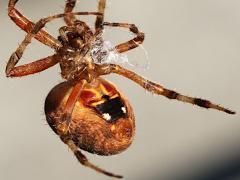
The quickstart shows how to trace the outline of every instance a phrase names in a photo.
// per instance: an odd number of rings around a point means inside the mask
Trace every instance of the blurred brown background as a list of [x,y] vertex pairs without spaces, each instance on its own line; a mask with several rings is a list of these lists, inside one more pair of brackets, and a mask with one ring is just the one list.
[[[132,68],[133,70],[154,81],[161,83],[167,87],[188,95],[206,98],[237,111],[237,115],[233,116],[212,110],[207,110],[152,95],[128,80],[114,75],[107,77],[112,81],[127,95],[135,111],[137,122],[137,133],[133,145],[124,153],[110,157],[103,157],[85,153],[93,163],[110,171],[124,175],[125,179],[152,180],[229,180],[240,179],[240,117],[239,113],[240,101],[239,97],[240,87],[239,83],[240,47],[240,1],[236,0],[147,0],[123,0],[119,1],[109,0],[106,12],[106,21],[135,23],[146,35],[146,40],[143,44],[148,53],[148,59],[150,63],[150,69],[145,71],[141,68]],[[112,179],[95,172],[78,164],[74,156],[46,124],[45,117],[43,111],[44,99],[51,88],[62,80],[59,74],[59,66],[55,67],[36,75],[22,78],[10,79],[5,78],[4,69],[10,55],[24,38],[25,33],[12,23],[7,15],[7,0],[0,0],[0,44],[1,62],[0,81],[1,86],[0,101],[1,108],[0,133],[0,180],[13,180],[18,179],[31,180],[56,179],[60,180],[71,179],[101,180]],[[52,14],[63,12],[65,0],[39,1],[21,0],[16,7],[25,15],[34,21]],[[29,62],[53,53],[53,51],[34,40],[24,55],[22,62]],[[106,33],[108,39],[115,43],[125,41],[132,37],[130,33],[124,30],[108,29]],[[95,11],[98,0],[80,0],[77,5],[76,11]],[[129,60],[143,64],[146,60],[143,50],[139,49],[128,53]],[[62,20],[57,20],[47,25],[46,30],[57,36],[59,27],[64,24]],[[93,24],[93,18],[83,18]]]

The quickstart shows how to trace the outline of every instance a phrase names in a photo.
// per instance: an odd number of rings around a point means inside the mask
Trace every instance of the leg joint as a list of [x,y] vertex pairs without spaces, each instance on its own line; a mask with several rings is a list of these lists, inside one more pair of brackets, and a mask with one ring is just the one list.
[[139,34],[139,31],[137,27],[136,28],[135,24],[131,24],[130,27],[130,31],[137,34],[138,32]]
[[177,99],[177,98],[179,94],[180,93],[178,93],[174,91],[170,91],[170,90],[166,92],[166,97],[170,99]]

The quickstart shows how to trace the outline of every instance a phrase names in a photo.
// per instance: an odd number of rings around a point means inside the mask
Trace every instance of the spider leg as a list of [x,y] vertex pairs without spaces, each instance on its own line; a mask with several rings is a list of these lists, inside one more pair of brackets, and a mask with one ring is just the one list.
[[[47,18],[40,19],[34,26],[32,30],[27,34],[22,42],[18,47],[16,51],[12,54],[8,62],[6,67],[6,71],[5,71],[7,76],[10,76],[10,72],[15,66],[19,61],[23,54],[26,48],[31,42],[32,38],[36,37],[37,35],[45,25],[47,23],[57,18],[61,18],[65,16],[66,15],[64,12],[63,14],[59,14],[47,17]],[[72,13],[70,14],[77,15],[99,15],[99,13],[93,12],[75,12],[77,13]],[[49,67],[51,67],[50,65]]]
[[100,15],[98,15],[95,22],[95,29],[98,35],[100,32],[101,32],[103,28],[104,14],[105,9],[106,5],[106,0],[99,0],[98,7],[98,12],[102,14]]
[[63,110],[63,115],[62,113],[61,120],[59,120],[63,123],[59,125],[57,129],[58,129],[60,135],[61,134],[67,134],[69,130],[69,127],[71,123],[71,118],[73,110],[78,99],[86,83],[86,80],[82,80],[81,82],[76,84],[73,88],[73,89],[70,94]]
[[122,43],[116,46],[115,49],[116,51],[120,53],[125,52],[129,50],[133,49],[139,46],[139,44],[142,44],[144,40],[144,33],[140,32],[137,27],[133,24],[123,23],[114,23],[104,22],[103,25],[105,26],[118,27],[127,28],[136,35],[136,37],[124,43]]
[[[29,20],[25,17],[16,9],[15,10],[15,6],[18,1],[19,0],[9,0],[8,9],[8,14],[9,16],[16,24],[18,26],[23,30],[28,33],[32,31],[34,26],[34,23]],[[44,30],[40,30],[42,31],[38,32],[35,38],[42,43],[54,49],[58,49],[61,45],[61,43],[60,42],[45,31]]]
[[82,165],[90,168],[98,172],[106,175],[112,177],[118,178],[122,178],[122,176],[121,175],[117,175],[110,172],[104,170],[100,168],[88,161],[88,160],[85,155],[83,155],[79,149],[72,140],[69,140],[69,138],[62,137],[60,138],[64,141],[63,142],[67,144],[70,149],[71,149],[77,159]]
[[65,42],[63,43],[67,43],[68,42],[68,38],[66,32],[69,31],[73,31],[77,28],[70,26],[61,26],[63,27],[59,28],[59,33],[62,40],[63,41]]
[[55,55],[44,58],[30,63],[15,67],[16,63],[18,62],[18,58],[15,55],[17,54],[13,54],[13,58],[12,56],[6,66],[6,76],[9,77],[20,77],[36,73],[43,71],[53,66],[58,63],[58,59]]
[[141,86],[148,91],[152,92],[152,93],[164,96],[170,99],[176,99],[176,100],[195,105],[205,108],[210,108],[225,112],[229,114],[235,114],[235,112],[223,107],[213,103],[208,100],[197,98],[186,96],[172,90],[167,89],[163,86],[159,84],[150,81],[142,77],[137,74],[118,65],[111,64],[109,65],[102,65],[98,67],[97,72],[102,75],[113,73],[123,76],[133,81]]
[[63,110],[63,114],[61,117],[61,121],[62,123],[58,125],[57,129],[60,136],[63,142],[66,143],[73,152],[76,157],[81,164],[92,169],[96,171],[112,177],[121,178],[122,178],[122,176],[113,174],[113,173],[108,172],[96,166],[89,162],[87,158],[83,155],[77,146],[71,139],[71,132],[69,132],[69,128],[71,124],[71,115],[75,106],[75,104],[79,97],[82,91],[82,90],[87,82],[86,80],[82,80],[81,82],[76,84],[73,88],[72,92],[70,94]]
[[[76,4],[76,0],[67,0],[66,3],[65,7],[65,11],[63,12],[67,13],[72,12],[72,11],[74,8]],[[75,16],[71,14],[67,14],[69,15],[64,16],[64,20],[68,26],[72,26],[76,20]]]

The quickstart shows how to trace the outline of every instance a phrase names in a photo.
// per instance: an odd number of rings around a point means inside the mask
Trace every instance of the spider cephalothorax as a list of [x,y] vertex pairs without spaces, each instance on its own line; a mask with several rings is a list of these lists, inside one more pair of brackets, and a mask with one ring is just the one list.
[[58,56],[61,69],[61,73],[63,78],[67,80],[79,80],[86,79],[89,83],[95,78],[94,71],[94,64],[92,59],[91,54],[93,48],[92,45],[95,40],[96,35],[92,31],[85,22],[77,20],[73,24],[73,26],[64,26],[59,29],[60,37],[59,35],[58,40],[62,43],[62,47],[56,50],[56,56]]
[[[106,60],[109,52],[123,53],[139,46],[144,41],[144,33],[140,32],[134,24],[122,23],[114,23],[104,22],[104,13],[106,0],[99,0],[97,12],[72,12],[77,0],[66,0],[65,13],[59,14],[41,19],[37,23],[33,23],[21,14],[15,7],[18,0],[9,0],[8,11],[10,18],[21,28],[28,33],[23,41],[11,56],[6,67],[6,77],[20,77],[40,72],[53,66],[58,63],[60,64],[61,74],[66,81],[55,86],[48,95],[45,102],[45,112],[47,120],[52,129],[59,135],[61,139],[73,152],[80,163],[97,171],[106,175],[119,178],[123,177],[106,171],[90,163],[85,156],[81,153],[80,149],[101,155],[110,155],[119,153],[126,149],[132,142],[135,131],[135,121],[132,109],[128,101],[122,93],[111,83],[101,78],[101,76],[113,73],[123,76],[135,82],[148,91],[172,99],[200,106],[206,108],[211,108],[231,114],[235,112],[213,103],[207,100],[181,95],[180,93],[167,89],[161,85],[157,84],[146,79],[135,73],[115,64],[112,64]],[[54,49],[56,54],[24,65],[16,66],[28,44],[31,43],[32,38],[35,38],[42,43]],[[126,28],[137,36],[132,39],[111,49],[105,49],[102,34],[105,26]],[[42,29],[45,24],[57,18],[64,18],[66,25],[59,29],[59,36],[57,40]],[[84,22],[76,19],[76,15],[91,15],[96,16],[95,30],[90,29],[88,25]]]

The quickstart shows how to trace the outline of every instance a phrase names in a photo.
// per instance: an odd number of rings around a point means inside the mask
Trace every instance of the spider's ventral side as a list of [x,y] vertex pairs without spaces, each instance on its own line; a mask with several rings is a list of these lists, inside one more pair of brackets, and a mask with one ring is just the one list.
[[[81,153],[80,149],[100,155],[110,155],[117,154],[129,147],[132,142],[135,132],[135,121],[133,111],[128,101],[122,93],[110,82],[100,77],[106,75],[113,73],[117,74],[129,79],[138,84],[147,91],[173,99],[205,108],[210,108],[225,112],[229,114],[234,114],[235,112],[204,99],[189,97],[168,89],[161,85],[150,81],[133,72],[118,65],[106,63],[102,60],[106,57],[109,52],[123,53],[139,46],[144,40],[144,33],[140,32],[134,24],[122,23],[112,23],[104,21],[104,12],[106,4],[106,0],[99,0],[97,12],[72,12],[76,4],[76,0],[66,0],[65,10],[64,13],[51,16],[41,19],[35,24],[21,14],[15,7],[18,0],[9,0],[8,9],[8,13],[11,19],[22,29],[28,33],[22,42],[16,50],[11,56],[6,67],[6,77],[20,77],[37,73],[45,70],[59,63],[61,70],[61,75],[66,81],[55,86],[48,95],[45,102],[45,112],[47,120],[53,130],[72,151],[80,163],[99,172],[112,177],[121,178],[122,176],[111,173],[100,168],[90,163],[86,157]],[[106,50],[103,48],[104,42],[102,35],[105,26],[114,27],[126,28],[136,36],[133,39],[115,46],[113,49]],[[26,48],[31,42],[33,38],[55,50],[55,54],[27,64],[17,66]],[[63,18],[67,25],[59,28],[59,37],[56,39],[42,29],[49,22],[58,18]],[[94,31],[86,24],[75,16],[89,15],[96,16],[95,29]]]

